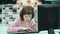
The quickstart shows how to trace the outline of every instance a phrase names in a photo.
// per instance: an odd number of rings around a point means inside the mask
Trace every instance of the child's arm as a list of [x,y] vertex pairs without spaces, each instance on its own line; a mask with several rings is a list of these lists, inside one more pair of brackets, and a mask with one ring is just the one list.
[[19,24],[19,18],[17,19],[15,19],[13,23],[13,24],[8,27],[7,32],[17,32],[19,27],[17,27]]
[[32,19],[31,29],[35,31],[39,29],[36,27],[38,27],[36,22],[33,20]]
[[8,32],[17,32],[18,31],[17,27],[13,27],[12,25],[10,26],[9,27],[7,31]]
[[8,32],[16,32],[24,30],[23,29],[23,27],[16,27],[13,25],[12,25],[8,28]]

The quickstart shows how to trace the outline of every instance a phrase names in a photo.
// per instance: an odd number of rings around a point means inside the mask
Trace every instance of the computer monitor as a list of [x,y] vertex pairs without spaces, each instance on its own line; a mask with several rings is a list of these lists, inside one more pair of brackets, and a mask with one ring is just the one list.
[[41,31],[51,29],[60,29],[60,5],[56,4],[41,4],[43,5],[38,5],[38,23],[39,21],[38,26],[39,29],[37,30]]

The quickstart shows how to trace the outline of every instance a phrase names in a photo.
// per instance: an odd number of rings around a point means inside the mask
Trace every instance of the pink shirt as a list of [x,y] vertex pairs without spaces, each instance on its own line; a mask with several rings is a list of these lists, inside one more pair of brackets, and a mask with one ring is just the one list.
[[[22,27],[21,21],[20,17],[16,19],[15,19],[13,24],[8,27],[7,32],[17,32],[18,31],[18,27]],[[35,20],[34,22],[33,18],[29,24],[29,27],[33,28],[34,25],[36,25]]]

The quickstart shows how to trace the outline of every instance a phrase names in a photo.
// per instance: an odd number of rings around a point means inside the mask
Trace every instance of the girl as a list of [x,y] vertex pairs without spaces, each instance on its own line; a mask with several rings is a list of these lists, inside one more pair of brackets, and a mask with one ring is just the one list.
[[7,31],[8,32],[15,32],[22,31],[29,30],[33,31],[37,29],[36,26],[37,28],[35,21],[33,20],[34,14],[34,8],[30,6],[24,6],[21,12],[20,13],[20,17],[14,20],[14,24],[13,24],[10,26],[9,27]]

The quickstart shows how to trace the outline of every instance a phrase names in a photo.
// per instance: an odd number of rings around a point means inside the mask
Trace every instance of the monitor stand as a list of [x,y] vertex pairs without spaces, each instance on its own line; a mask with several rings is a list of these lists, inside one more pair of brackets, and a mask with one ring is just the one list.
[[55,34],[54,29],[48,29],[48,34]]

